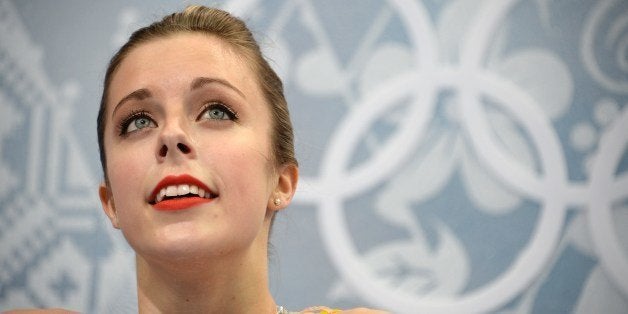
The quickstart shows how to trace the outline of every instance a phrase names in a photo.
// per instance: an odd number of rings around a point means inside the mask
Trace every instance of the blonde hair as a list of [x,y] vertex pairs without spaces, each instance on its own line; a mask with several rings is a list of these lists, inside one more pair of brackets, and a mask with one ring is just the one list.
[[97,121],[97,129],[100,158],[105,178],[107,178],[107,167],[104,142],[104,132],[106,121],[106,108],[110,83],[117,69],[122,61],[134,48],[143,43],[181,33],[202,33],[216,36],[228,43],[247,60],[253,71],[257,76],[258,83],[270,108],[272,120],[272,157],[276,166],[287,164],[298,165],[294,151],[293,130],[281,80],[264,58],[256,41],[244,22],[238,18],[222,10],[201,6],[189,6],[181,12],[174,13],[166,16],[160,21],[139,29],[132,34],[128,40],[111,59],[105,75],[103,90]]

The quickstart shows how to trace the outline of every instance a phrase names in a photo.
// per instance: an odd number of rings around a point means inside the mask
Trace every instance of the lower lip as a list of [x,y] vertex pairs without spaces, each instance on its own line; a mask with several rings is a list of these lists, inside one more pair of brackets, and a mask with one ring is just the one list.
[[164,211],[174,211],[183,210],[202,204],[211,202],[214,199],[209,199],[198,197],[190,197],[186,198],[182,198],[165,200],[157,203],[153,205],[153,208]]

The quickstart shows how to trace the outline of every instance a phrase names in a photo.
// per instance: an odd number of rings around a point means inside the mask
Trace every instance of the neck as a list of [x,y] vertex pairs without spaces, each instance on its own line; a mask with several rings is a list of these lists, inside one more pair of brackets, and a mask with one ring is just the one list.
[[140,313],[159,313],[182,312],[215,313],[275,313],[276,306],[268,288],[267,264],[254,263],[256,254],[250,252],[241,256],[222,256],[220,260],[184,261],[169,264],[144,258],[140,255],[136,255],[138,290],[138,304]]

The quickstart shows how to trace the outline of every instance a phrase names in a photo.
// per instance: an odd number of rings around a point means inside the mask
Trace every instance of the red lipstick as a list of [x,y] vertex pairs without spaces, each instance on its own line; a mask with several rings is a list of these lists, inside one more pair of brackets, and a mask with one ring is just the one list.
[[[167,211],[182,210],[201,204],[210,202],[218,196],[213,192],[201,181],[190,175],[184,174],[182,175],[173,175],[163,178],[155,187],[150,195],[149,202],[155,209]],[[158,195],[162,189],[174,186],[184,185],[183,184],[197,187],[206,193],[205,198],[198,195],[190,194],[173,198],[167,198],[160,201],[156,202]]]

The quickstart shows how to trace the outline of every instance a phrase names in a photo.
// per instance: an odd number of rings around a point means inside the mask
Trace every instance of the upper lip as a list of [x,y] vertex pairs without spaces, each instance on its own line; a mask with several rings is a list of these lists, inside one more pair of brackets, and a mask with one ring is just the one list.
[[207,185],[198,179],[188,174],[183,174],[179,175],[170,175],[163,178],[155,187],[150,195],[149,200],[148,198],[149,203],[155,203],[156,196],[162,189],[169,186],[185,184],[191,185],[195,185],[202,189],[211,195],[212,199],[217,196],[214,191],[210,189]]

